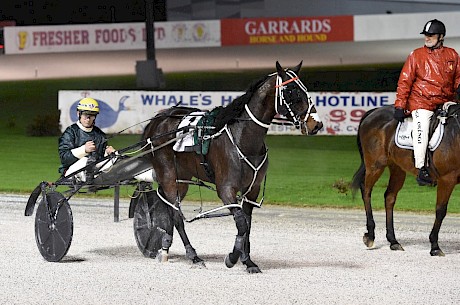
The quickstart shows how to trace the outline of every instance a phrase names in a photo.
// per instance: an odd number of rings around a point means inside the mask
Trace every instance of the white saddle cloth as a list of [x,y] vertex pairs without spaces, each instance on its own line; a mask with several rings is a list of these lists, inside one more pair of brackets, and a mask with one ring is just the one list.
[[[172,149],[177,152],[182,152],[186,150],[186,148],[194,145],[194,129],[190,129],[184,137],[177,140]],[[178,127],[178,129],[189,126],[195,127],[199,121],[204,115],[207,112],[193,112],[183,118]],[[178,137],[182,136],[184,132],[180,131],[176,133],[177,138]]]
[[[413,146],[412,127],[413,121],[412,117],[407,117],[403,123],[399,123],[396,130],[395,137],[395,143],[399,148],[409,149],[413,150]],[[439,123],[429,141],[428,147],[432,152],[438,147],[441,142],[443,136],[444,130],[444,125]]]

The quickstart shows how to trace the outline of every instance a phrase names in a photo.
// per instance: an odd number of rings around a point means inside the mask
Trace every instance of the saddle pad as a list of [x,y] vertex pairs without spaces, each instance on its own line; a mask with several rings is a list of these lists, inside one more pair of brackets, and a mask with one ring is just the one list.
[[[413,150],[412,126],[413,122],[412,117],[407,117],[403,123],[398,123],[395,135],[395,144],[400,148]],[[443,136],[444,130],[444,125],[439,123],[429,141],[428,147],[432,152],[438,147],[441,142]]]
[[[177,152],[181,152],[188,151],[187,148],[195,145],[194,140],[194,129],[190,129],[187,133],[183,138],[177,140],[172,149]],[[183,118],[178,127],[178,129],[189,126],[195,127],[203,116],[204,116],[205,112],[193,112]],[[183,131],[180,131],[175,134],[178,138],[183,135]]]

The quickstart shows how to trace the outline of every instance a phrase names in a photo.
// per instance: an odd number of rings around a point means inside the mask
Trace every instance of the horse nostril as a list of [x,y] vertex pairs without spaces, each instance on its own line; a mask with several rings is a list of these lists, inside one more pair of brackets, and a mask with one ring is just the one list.
[[319,122],[315,125],[314,130],[313,128],[309,134],[311,135],[314,135],[318,133],[323,127],[323,123],[321,122]]

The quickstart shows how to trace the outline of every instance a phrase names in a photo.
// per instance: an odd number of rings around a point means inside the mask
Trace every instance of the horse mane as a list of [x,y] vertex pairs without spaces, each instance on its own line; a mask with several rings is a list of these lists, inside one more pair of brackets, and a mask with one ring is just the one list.
[[254,94],[261,85],[266,81],[269,76],[264,77],[252,82],[246,92],[246,93],[232,101],[231,103],[224,107],[223,106],[219,106],[213,109],[212,112],[217,112],[217,114],[214,123],[215,130],[217,131],[223,128],[226,124],[230,124],[236,121],[235,119],[244,111],[244,106],[250,101]]

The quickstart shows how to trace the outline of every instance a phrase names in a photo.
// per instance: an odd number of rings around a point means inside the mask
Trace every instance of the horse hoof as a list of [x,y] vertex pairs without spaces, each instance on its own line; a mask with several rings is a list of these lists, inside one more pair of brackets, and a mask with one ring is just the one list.
[[404,251],[403,247],[398,243],[394,244],[391,244],[390,247],[391,250],[400,251]]
[[251,274],[256,273],[262,273],[262,271],[258,268],[260,267],[248,267],[246,270],[247,272]]
[[433,249],[435,250],[431,250],[430,253],[431,256],[438,256],[442,257],[445,256],[445,255],[441,249]]
[[156,257],[158,261],[158,262],[163,263],[169,262],[168,261],[168,252],[165,250],[161,250],[161,248],[158,252],[157,257]]
[[204,262],[205,261],[200,260],[202,261],[194,262],[193,263],[193,268],[204,269],[206,269],[207,268]]
[[229,254],[225,257],[224,262],[227,268],[231,268],[236,264],[232,262],[230,258],[230,254]]
[[206,266],[203,260],[197,256],[196,257],[192,259],[192,261],[193,265],[201,268],[206,268]]
[[368,234],[366,232],[363,237],[363,241],[365,245],[369,248],[373,248],[374,246],[374,240],[369,238]]

